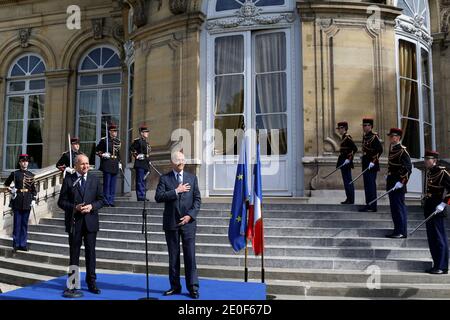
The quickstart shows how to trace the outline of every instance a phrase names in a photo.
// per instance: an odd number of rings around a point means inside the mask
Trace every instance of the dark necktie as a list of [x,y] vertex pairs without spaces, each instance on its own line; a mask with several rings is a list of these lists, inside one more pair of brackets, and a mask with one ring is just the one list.
[[82,176],[81,179],[80,184],[81,182],[81,190],[84,194],[85,188],[86,181],[84,176]]

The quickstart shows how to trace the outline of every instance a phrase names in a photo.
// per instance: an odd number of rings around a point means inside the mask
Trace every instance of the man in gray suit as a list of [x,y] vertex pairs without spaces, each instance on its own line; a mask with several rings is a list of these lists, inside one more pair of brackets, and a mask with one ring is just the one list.
[[199,284],[195,256],[195,247],[196,219],[201,203],[201,197],[198,185],[198,180],[196,176],[184,171],[185,161],[184,153],[179,152],[172,153],[172,171],[160,177],[160,180],[156,190],[155,199],[158,203],[164,202],[163,224],[169,255],[169,276],[171,288],[163,294],[167,296],[181,293],[180,272],[180,237],[182,241],[184,260],[186,285],[190,296],[195,299],[199,299]]

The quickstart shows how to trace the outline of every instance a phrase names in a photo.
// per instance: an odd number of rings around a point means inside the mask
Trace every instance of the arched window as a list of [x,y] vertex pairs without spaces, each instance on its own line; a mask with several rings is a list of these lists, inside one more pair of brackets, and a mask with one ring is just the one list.
[[80,139],[80,147],[81,151],[88,155],[91,164],[95,164],[95,145],[106,133],[106,122],[113,122],[120,126],[120,113],[122,82],[122,76],[121,61],[116,50],[112,48],[104,46],[105,47],[94,48],[83,57],[79,65],[78,73],[77,94],[77,115],[76,132]]
[[422,158],[426,149],[434,149],[435,145],[434,128],[434,114],[432,82],[431,48],[432,40],[430,32],[428,0],[397,0],[396,5],[403,9],[403,14],[396,19],[397,52],[398,56],[397,69],[398,80],[397,85],[399,124],[404,131],[403,143],[408,149],[413,158]]
[[44,73],[46,68],[42,58],[35,54],[27,54],[16,59],[10,68],[7,80],[6,110],[5,119],[5,144],[3,166],[5,170],[9,170],[17,168],[19,154],[26,153],[30,155],[31,159],[29,168],[32,169],[42,168],[43,137],[42,134],[43,130],[45,95],[45,82]]

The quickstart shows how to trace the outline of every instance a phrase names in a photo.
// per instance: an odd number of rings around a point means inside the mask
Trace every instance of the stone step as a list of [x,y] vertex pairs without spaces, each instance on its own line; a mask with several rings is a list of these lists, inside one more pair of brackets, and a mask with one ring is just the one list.
[[352,283],[340,282],[309,282],[287,281],[270,281],[271,294],[286,294],[286,292],[290,292],[289,294],[307,297],[312,296],[320,297],[333,296],[356,298],[375,298],[416,299],[430,298],[439,299],[449,299],[450,295],[450,285],[446,284],[415,283],[411,284],[399,283],[382,283],[379,289],[369,289],[365,284],[360,285]]
[[[69,262],[69,259],[67,255],[56,254],[36,251],[30,251],[26,252],[20,251],[14,253],[9,247],[0,245],[0,267],[7,269],[12,268],[25,272],[31,272],[51,276],[58,276],[66,273]],[[266,279],[271,280],[288,280],[306,283],[311,281],[340,282],[350,282],[362,284],[366,283],[370,275],[367,271],[349,270],[321,270],[299,269],[273,268],[265,268]],[[421,272],[396,272],[380,270],[380,277],[381,283],[388,283],[392,282],[399,283],[421,283],[450,284],[450,277],[440,277]],[[97,268],[100,270],[109,270],[110,273],[126,272],[141,273],[145,273],[145,262],[141,261],[125,261],[97,258]],[[243,275],[243,268],[234,266],[225,267],[208,265],[198,265],[199,272],[201,277],[223,278],[242,279]],[[168,263],[160,263],[150,262],[149,267],[150,273],[157,274],[167,274]],[[260,279],[260,269],[250,266],[249,269],[249,278],[257,280]],[[80,258],[80,265],[84,268],[85,264],[83,254]]]
[[[411,299],[434,298],[448,298],[450,286],[448,282],[438,282],[439,278],[449,278],[443,277],[422,276],[415,274],[409,275],[415,277],[416,281],[425,281],[411,284],[403,282],[397,283],[386,282],[386,280],[394,280],[399,276],[393,274],[384,276],[381,280],[381,287],[377,289],[369,289],[366,283],[368,275],[344,273],[304,272],[296,272],[297,280],[272,280],[270,276],[274,272],[269,270],[266,274],[267,293],[274,295],[300,295],[306,298],[311,296],[324,297],[336,296],[358,298],[407,298]],[[0,260],[0,278],[3,282],[21,286],[25,286],[49,280],[53,277],[58,277],[66,274],[67,267],[62,265],[50,266],[46,263],[32,262],[14,258],[1,258]],[[217,279],[217,270],[206,269],[199,265],[199,275],[206,278],[210,275]],[[153,274],[165,274],[164,270],[168,267],[151,265],[150,267]],[[258,282],[256,271],[250,270],[249,274],[250,282]],[[233,275],[236,277],[225,280],[234,280],[239,279],[239,271],[243,271],[235,269],[232,275],[229,271],[227,276]],[[319,282],[310,280],[304,275],[308,273],[316,278],[320,274],[321,278]],[[97,269],[97,273],[121,273],[120,271],[116,271]],[[340,281],[326,281],[331,277],[335,279],[339,277]],[[346,282],[349,277],[352,281],[358,278],[363,281]],[[400,279],[404,280],[408,276],[405,272]],[[223,279],[224,275],[222,272],[219,278]],[[98,261],[100,265],[103,261]],[[59,260],[67,260],[67,258]]]
[[24,272],[13,269],[9,269],[0,267],[0,283],[12,284],[18,286],[26,286],[35,284],[43,281],[47,281],[52,279],[52,277],[48,276],[41,275],[33,273]]
[[[317,221],[317,223],[322,223],[322,221],[331,221],[336,224],[340,224],[351,223],[360,225],[363,223],[371,224],[377,222],[391,222],[390,217],[386,216],[382,218],[374,219],[341,218],[337,217],[323,218],[325,217],[317,218],[306,218],[302,216],[295,218],[264,218],[264,225],[267,227],[281,227],[285,226],[296,227],[296,226],[301,227],[308,223],[311,224]],[[110,213],[99,213],[100,221],[127,222],[142,223],[142,215]],[[230,217],[210,217],[198,216],[197,219],[198,224],[208,225],[227,226],[229,225]],[[153,223],[162,223],[162,215],[147,215],[148,222]],[[419,224],[423,218],[420,217],[408,217],[411,225]],[[58,218],[62,219],[64,215],[54,215],[54,218]]]
[[[312,219],[318,220],[325,219],[356,220],[360,220],[364,221],[369,220],[392,220],[391,212],[379,212],[375,213],[359,212],[337,211],[332,212],[326,211],[273,211],[267,212],[263,212],[265,221],[277,220]],[[104,208],[100,209],[99,213],[102,214],[120,217],[124,216],[135,217],[142,219],[142,209],[130,208]],[[230,211],[212,210],[205,210],[201,209],[198,215],[198,219],[210,220],[208,219],[228,220],[230,216]],[[155,209],[147,210],[148,217],[152,218],[154,217],[162,219],[161,218],[163,214],[162,209]],[[423,220],[424,216],[422,212],[415,213],[413,212],[408,214],[408,219],[419,220]],[[64,216],[63,211],[56,211],[53,216]]]
[[[284,211],[282,210],[313,211],[319,210],[328,211],[354,211],[361,205],[345,205],[327,204],[323,203],[319,204],[305,204],[283,203],[263,203],[263,210],[275,210]],[[204,209],[223,210],[231,210],[231,201],[227,203],[202,203],[201,207]],[[116,201],[115,203],[116,207],[134,207],[143,208],[143,202],[133,201]],[[147,202],[148,208],[163,208],[165,204],[161,203]],[[421,206],[411,205],[407,207],[409,211],[422,212]],[[390,212],[389,205],[378,205],[378,210],[385,212]]]
[[[414,238],[393,240],[393,239],[369,237],[362,237],[354,238],[335,236],[337,237],[318,237],[312,236],[308,237],[274,236],[265,236],[265,244],[270,245],[287,246],[291,245],[304,246],[315,246],[338,247],[344,246],[373,247],[391,247],[414,248],[428,248],[428,243],[426,238]],[[67,238],[67,234],[63,227],[50,227],[50,232],[39,232],[46,226],[30,226],[29,239],[40,241],[44,241],[53,237],[63,235]],[[144,240],[142,232],[114,230],[101,230],[98,234],[98,238],[109,239],[134,240]],[[196,234],[196,242],[200,243],[219,244],[229,244],[228,235],[200,234]],[[153,232],[149,233],[149,239],[156,241],[165,241],[165,235],[162,230],[161,232]]]
[[[392,228],[316,228],[309,227],[305,228],[265,228],[265,236],[280,237],[284,237],[287,235],[291,237],[309,237],[313,236],[322,237],[347,237],[351,238],[366,237],[384,238],[385,235],[392,232]],[[100,226],[101,230],[107,230],[122,231],[140,233],[142,229],[141,224],[126,225],[123,226],[119,223],[108,223],[110,224],[101,223]],[[50,224],[44,224],[43,219],[39,222],[43,224],[29,226],[29,230],[32,231],[46,232],[51,233],[54,228],[61,228],[64,230],[63,224],[57,221]],[[201,226],[197,228],[197,234],[209,234],[225,236],[227,235],[228,227],[205,227]],[[410,239],[414,239],[418,238],[422,239],[426,237],[426,231],[424,226],[415,233],[413,238],[394,240],[389,240],[392,241],[406,242]],[[149,224],[147,229],[150,234],[163,231],[161,224]],[[124,228],[128,226],[128,230]]]
[[[292,227],[290,224],[279,226],[265,226],[265,235],[282,235],[286,234],[297,235],[300,228],[322,228],[345,229],[356,229],[360,228],[369,229],[393,229],[393,222],[387,220],[383,221],[379,220],[371,221],[349,220],[330,219],[324,220],[302,219],[298,219]],[[200,233],[227,234],[228,230],[228,223],[224,222],[220,226],[219,221],[215,221],[208,225],[199,218],[198,221],[197,231]],[[100,222],[101,228],[112,229],[133,230],[135,231],[142,230],[142,223],[140,222],[107,221],[101,220]],[[64,225],[64,218],[41,218],[40,223],[44,224],[60,226]],[[162,230],[162,219],[158,222],[149,221],[147,229],[151,231]],[[414,227],[420,223],[420,221],[409,220],[409,226]]]
[[[271,256],[265,255],[265,266],[273,268],[294,268],[317,269],[348,270],[363,270],[372,265],[378,265],[382,270],[423,271],[431,266],[431,259],[427,258],[420,259],[420,258],[409,259],[401,257],[399,258],[389,258],[381,256],[379,259],[376,254],[372,254],[372,258],[343,257],[334,257],[324,256],[325,257],[284,256],[279,255]],[[197,253],[196,256],[198,264],[222,266],[244,266],[244,254],[237,254]],[[96,254],[98,258],[107,259],[122,260],[143,261],[145,258],[145,251],[141,250],[106,248],[97,246]],[[67,254],[68,250],[68,244],[64,244],[35,241],[28,241],[30,250],[60,254]],[[168,262],[168,258],[166,250],[162,251],[149,251],[149,261],[154,262]],[[252,255],[248,255],[249,264],[259,268],[261,263],[260,258]],[[11,239],[1,238],[0,244],[4,246],[11,246]],[[355,249],[351,248],[349,251],[354,256]],[[310,252],[316,252],[318,248],[313,248]]]
[[[389,247],[383,248],[357,247],[333,247],[311,246],[278,246],[266,245],[264,254],[268,257],[272,256],[295,257],[331,257],[375,259],[416,259],[425,259],[430,257],[430,253],[428,249],[424,248],[393,248]],[[112,248],[126,250],[132,250],[145,251],[145,242],[142,240],[129,240],[113,239],[97,238],[97,246],[104,248]],[[203,243],[196,241],[196,254],[208,254],[227,255],[233,252],[230,244],[215,244]],[[149,251],[167,252],[167,246],[165,241],[149,241],[148,244]],[[58,244],[67,244],[67,236],[48,236],[47,239],[29,239],[39,242],[46,242]],[[4,245],[12,245],[11,240],[10,242]],[[252,253],[251,245],[248,250]],[[4,240],[10,239],[0,239],[0,242]]]

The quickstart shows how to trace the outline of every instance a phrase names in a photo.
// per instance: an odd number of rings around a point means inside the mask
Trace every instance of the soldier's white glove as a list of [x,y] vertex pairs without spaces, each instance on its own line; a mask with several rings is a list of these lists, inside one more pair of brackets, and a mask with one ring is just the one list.
[[16,198],[17,194],[17,189],[14,187],[10,188],[9,189],[11,194],[11,198],[14,199]]
[[143,154],[138,154],[136,158],[138,160],[144,160],[145,159],[145,155]]
[[112,155],[108,152],[106,152],[102,154],[102,158],[107,159],[109,159],[111,156]]
[[442,202],[436,207],[436,211],[438,211],[438,213],[442,212],[446,208],[447,204],[443,202]]
[[397,182],[394,187],[394,190],[400,189],[404,186],[403,183],[399,182]]
[[64,171],[66,174],[71,174],[75,173],[75,169],[74,169],[70,167],[66,167]]
[[121,171],[122,169],[122,163],[119,163],[118,166]]
[[36,201],[34,200],[32,200],[31,205],[31,207],[35,207],[36,203]]
[[370,170],[376,165],[372,162],[370,162],[368,166],[369,170]]
[[346,159],[343,164],[344,166],[349,164],[350,162],[350,160],[348,159]]

